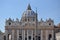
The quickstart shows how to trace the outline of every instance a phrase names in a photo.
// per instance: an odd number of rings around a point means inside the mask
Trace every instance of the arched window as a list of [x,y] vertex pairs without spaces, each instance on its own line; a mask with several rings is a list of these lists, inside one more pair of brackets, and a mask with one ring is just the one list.
[[22,36],[19,36],[19,40],[22,40]]
[[29,40],[31,40],[31,36],[29,36]]
[[27,38],[24,39],[27,40]]
[[40,36],[38,36],[38,40],[40,40]]
[[6,36],[4,36],[4,40],[6,40]]
[[34,38],[32,39],[34,40]]
[[49,34],[49,38],[47,39],[51,40],[52,36],[53,35]]

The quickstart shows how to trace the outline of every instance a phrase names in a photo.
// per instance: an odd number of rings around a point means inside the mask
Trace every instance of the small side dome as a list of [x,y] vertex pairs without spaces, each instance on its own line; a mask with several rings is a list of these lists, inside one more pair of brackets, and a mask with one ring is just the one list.
[[41,18],[40,22],[44,22],[42,18]]
[[12,22],[14,21],[10,18],[7,20],[6,21],[6,22],[10,22],[8,21]]
[[47,19],[47,22],[53,22],[53,21],[50,17],[48,21]]
[[23,14],[22,16],[25,17],[31,17],[36,16],[36,13],[34,11],[30,10],[26,10]]

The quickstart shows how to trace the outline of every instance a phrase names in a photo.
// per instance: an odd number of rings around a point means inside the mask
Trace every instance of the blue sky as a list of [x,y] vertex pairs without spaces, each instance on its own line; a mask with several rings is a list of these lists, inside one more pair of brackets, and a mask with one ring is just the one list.
[[60,0],[0,0],[0,29],[3,33],[5,30],[5,24],[6,18],[7,20],[10,16],[11,19],[16,19],[17,18],[21,19],[21,17],[23,13],[27,8],[27,5],[30,3],[32,10],[34,10],[35,11],[37,7],[38,16],[38,20],[40,20],[42,17],[44,21],[49,18],[53,19],[55,24],[58,25],[56,24],[60,23]]

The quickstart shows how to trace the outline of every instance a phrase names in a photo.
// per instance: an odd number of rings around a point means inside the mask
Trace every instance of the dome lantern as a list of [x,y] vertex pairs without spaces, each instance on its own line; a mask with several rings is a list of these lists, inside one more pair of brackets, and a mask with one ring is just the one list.
[[27,10],[31,10],[31,7],[29,3],[27,9]]

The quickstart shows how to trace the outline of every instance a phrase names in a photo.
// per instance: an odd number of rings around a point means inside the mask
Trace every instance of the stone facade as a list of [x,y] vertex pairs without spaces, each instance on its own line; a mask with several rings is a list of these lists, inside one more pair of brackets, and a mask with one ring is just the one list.
[[0,31],[0,40],[4,40],[4,33]]
[[24,10],[22,17],[20,21],[17,17],[16,21],[15,21],[10,18],[7,20],[6,19],[5,28],[5,34],[6,40],[55,40],[55,28],[57,30],[55,27],[54,22],[50,17],[48,20],[44,21],[42,19],[39,21],[38,22],[37,15],[37,11],[35,12],[32,10],[30,4],[29,4],[26,10],[25,12]]

